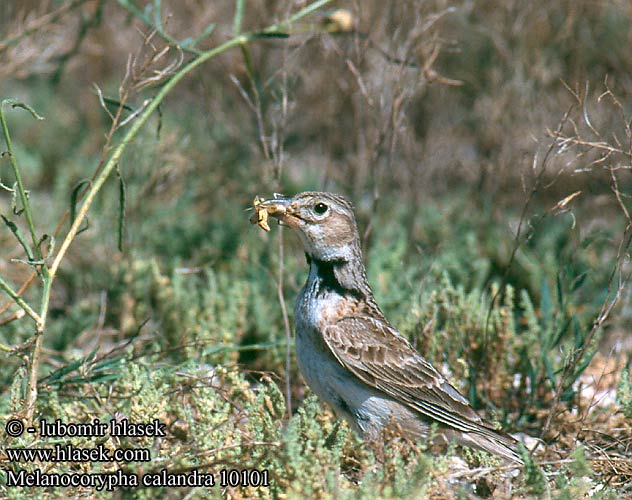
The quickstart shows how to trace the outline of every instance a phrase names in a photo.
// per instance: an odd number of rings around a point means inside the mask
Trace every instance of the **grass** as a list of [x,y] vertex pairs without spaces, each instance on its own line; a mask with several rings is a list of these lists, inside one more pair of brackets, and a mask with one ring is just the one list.
[[[176,9],[170,3],[74,2],[33,10],[22,33],[5,26],[0,49],[7,62],[0,67],[0,98],[17,97],[46,119],[35,121],[25,110],[5,108],[5,154],[0,161],[0,211],[7,221],[0,230],[0,275],[4,284],[0,312],[0,414],[9,418],[83,423],[113,419],[164,423],[167,436],[47,438],[27,433],[15,439],[0,431],[1,493],[9,498],[110,497],[113,492],[86,487],[8,488],[8,471],[108,474],[111,479],[155,474],[214,474],[216,487],[119,488],[121,497],[210,498],[416,498],[422,497],[613,498],[629,496],[631,427],[629,268],[630,121],[624,43],[630,36],[628,7],[581,3],[565,19],[565,29],[538,35],[540,16],[559,23],[563,12],[552,6],[499,8],[484,18],[460,4],[425,3],[419,9],[398,1],[385,15],[376,1],[350,10],[356,24],[352,32],[337,32],[320,3],[312,4],[291,27],[277,23],[294,15],[283,7],[226,3],[213,10],[185,0]],[[292,192],[321,188],[347,194],[356,204],[371,284],[385,315],[487,416],[507,430],[543,439],[522,472],[514,477],[492,457],[461,450],[440,450],[392,437],[384,447],[363,443],[305,388],[292,357],[288,366],[285,321],[277,290],[280,285],[291,323],[293,301],[305,278],[306,268],[296,236],[275,228],[268,235],[249,225],[247,209],[256,193]],[[6,448],[48,448],[69,443],[78,448],[150,449],[150,462],[26,462],[9,458]],[[221,470],[267,470],[271,486],[220,486]],[[18,20],[23,14],[10,3],[6,13]]]

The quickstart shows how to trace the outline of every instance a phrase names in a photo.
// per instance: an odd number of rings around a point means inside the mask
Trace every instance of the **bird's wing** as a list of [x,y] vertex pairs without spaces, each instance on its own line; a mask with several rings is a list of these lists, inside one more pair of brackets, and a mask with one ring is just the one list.
[[443,424],[463,432],[496,433],[473,409],[466,398],[461,395],[436,369],[415,350],[409,342],[387,323],[378,319],[365,316],[358,317],[346,317],[327,327],[324,332],[325,342],[338,361],[369,386],[376,388],[424,415]]

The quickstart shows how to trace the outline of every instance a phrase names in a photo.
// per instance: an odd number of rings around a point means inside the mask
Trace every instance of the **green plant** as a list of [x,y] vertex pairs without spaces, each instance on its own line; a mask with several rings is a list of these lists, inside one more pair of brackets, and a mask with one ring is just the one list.
[[[35,324],[34,334],[24,345],[17,347],[2,346],[2,350],[8,353],[30,350],[28,391],[25,400],[24,416],[27,422],[32,422],[35,411],[38,392],[39,363],[47,321],[51,288],[62,262],[71,243],[82,230],[88,211],[107,180],[114,171],[118,172],[120,183],[119,249],[121,248],[125,203],[125,185],[118,166],[123,153],[164,99],[183,78],[205,62],[234,47],[241,47],[247,56],[246,45],[256,39],[287,36],[282,30],[326,4],[330,0],[319,0],[305,7],[284,21],[269,26],[257,32],[240,33],[244,6],[242,1],[237,2],[234,25],[235,35],[232,39],[212,49],[202,52],[196,52],[196,57],[179,69],[178,61],[156,70],[155,65],[163,53],[157,51],[141,62],[139,67],[130,68],[129,80],[121,88],[121,94],[118,101],[107,101],[99,89],[97,89],[103,108],[110,114],[112,122],[102,159],[90,181],[80,183],[72,193],[69,215],[70,227],[58,248],[54,250],[54,239],[49,235],[37,236],[29,199],[12,146],[4,111],[5,104],[26,109],[35,117],[41,119],[34,110],[22,102],[11,100],[3,101],[0,110],[0,119],[15,181],[15,188],[2,187],[14,194],[14,200],[19,199],[21,207],[15,200],[13,206],[16,217],[24,213],[31,240],[29,244],[15,223],[3,216],[3,219],[25,251],[26,263],[34,268],[42,283],[40,307],[38,313],[21,297],[21,293],[3,279],[0,279],[0,287],[30,318]],[[160,82],[164,82],[154,97],[144,102],[140,109],[132,110],[127,103],[131,93]],[[129,125],[121,140],[116,142],[115,133]],[[113,115],[108,110],[108,103],[117,105]],[[155,71],[151,77],[144,73],[151,70]],[[48,251],[43,248],[45,243],[49,246]],[[80,198],[81,206],[76,208]]]
[[617,391],[617,400],[623,413],[628,419],[632,419],[632,372],[629,368],[622,371]]

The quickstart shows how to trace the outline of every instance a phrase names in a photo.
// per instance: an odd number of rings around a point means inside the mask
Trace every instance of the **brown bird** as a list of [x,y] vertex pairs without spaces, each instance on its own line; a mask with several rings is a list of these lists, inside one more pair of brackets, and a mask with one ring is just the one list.
[[335,194],[319,192],[304,192],[291,198],[255,199],[256,214],[250,219],[268,231],[268,214],[296,231],[302,241],[310,270],[307,280],[297,299],[294,312],[295,317],[296,351],[299,368],[308,385],[358,432],[367,440],[379,439],[384,428],[391,428],[414,440],[427,438],[432,424],[436,424],[437,435],[449,441],[490,452],[514,463],[521,463],[515,438],[496,429],[477,414],[463,395],[436,369],[387,321],[376,302],[367,279],[352,205],[346,198]]

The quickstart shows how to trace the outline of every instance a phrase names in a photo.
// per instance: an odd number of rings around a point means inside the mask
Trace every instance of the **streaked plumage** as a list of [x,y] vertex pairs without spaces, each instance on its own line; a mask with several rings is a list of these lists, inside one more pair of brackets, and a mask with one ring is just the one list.
[[330,193],[306,192],[289,199],[277,198],[258,202],[256,222],[261,219],[261,210],[297,231],[303,243],[310,269],[308,279],[297,300],[295,308],[296,349],[299,368],[309,386],[367,439],[377,439],[385,426],[393,426],[410,439],[426,438],[431,424],[437,423],[437,433],[450,441],[484,450],[520,464],[515,438],[495,429],[475,412],[469,403],[386,319],[376,303],[366,277],[359,237],[352,206],[344,197]]

